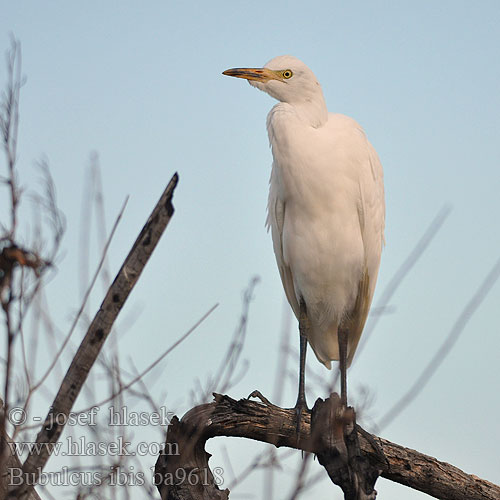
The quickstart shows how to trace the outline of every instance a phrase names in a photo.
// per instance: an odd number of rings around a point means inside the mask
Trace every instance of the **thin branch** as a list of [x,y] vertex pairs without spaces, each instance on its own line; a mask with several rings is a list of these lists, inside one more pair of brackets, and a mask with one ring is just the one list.
[[91,292],[96,282],[106,258],[109,247],[112,241],[117,228],[125,210],[128,200],[127,196],[119,212],[105,246],[102,252],[101,257],[92,279],[83,298],[79,309],[62,344],[48,368],[41,378],[34,387],[33,390],[35,390],[41,385],[42,385],[51,372],[57,361],[64,350],[72,335],[84,310]]
[[[23,466],[22,478],[30,478],[30,485],[26,482],[9,493],[9,498],[25,499],[38,479],[50,456],[49,443],[57,442],[64,428],[64,425],[77,397],[111,330],[113,324],[130,293],[135,285],[174,212],[172,201],[173,193],[178,181],[178,175],[174,174],[172,178],[135,242],[107,293],[76,354],[65,376],[36,440],[37,445],[46,443],[39,453],[32,451],[28,456]],[[62,416],[66,417],[61,424]]]
[[198,328],[213,311],[220,305],[217,303],[208,310],[195,324],[160,355],[157,359],[141,372],[134,377],[131,381],[121,386],[118,390],[114,392],[106,399],[92,405],[92,406],[78,412],[76,413],[86,413],[93,407],[98,407],[103,406],[127,390],[133,385],[139,381],[156,366],[171,352]]
[[426,366],[418,378],[410,388],[384,415],[379,421],[378,428],[383,429],[411,403],[425,387],[451,350],[463,332],[468,322],[476,311],[500,276],[500,258],[495,264],[458,317],[445,340]]
[[8,76],[7,89],[4,95],[1,103],[0,126],[3,142],[3,147],[6,157],[8,173],[6,180],[9,189],[11,200],[11,221],[9,233],[9,239],[13,242],[17,226],[17,211],[20,193],[17,186],[15,167],[17,155],[17,140],[19,125],[19,98],[20,90],[23,84],[23,79],[21,73],[21,51],[19,42],[12,37],[11,43],[11,47],[7,54],[7,72]]
[[[101,258],[96,269],[93,277],[88,287],[79,309],[73,321],[67,334],[48,367],[45,372],[38,381],[32,386],[31,386],[23,406],[23,411],[27,412],[30,401],[35,392],[45,381],[50,374],[60,358],[69,341],[84,310],[91,292],[96,282],[104,262],[110,245],[112,241],[117,228],[125,210],[128,200],[127,196],[119,212],[102,253]],[[28,372],[25,376],[29,377]]]
[[[376,304],[372,309],[380,310],[388,305],[390,300],[400,285],[422,255],[438,232],[451,212],[451,206],[445,205],[440,210],[428,227],[413,249],[398,269],[389,282],[380,296]],[[378,314],[374,315],[370,315],[373,319],[368,323],[363,334],[360,344],[357,349],[355,360],[358,359],[365,346],[372,334],[381,315]]]
[[243,298],[243,307],[239,322],[225,356],[213,383],[214,390],[226,391],[233,383],[234,375],[234,371],[243,348],[247,328],[250,304],[253,298],[253,293],[256,286],[260,280],[259,276],[254,276],[244,293]]

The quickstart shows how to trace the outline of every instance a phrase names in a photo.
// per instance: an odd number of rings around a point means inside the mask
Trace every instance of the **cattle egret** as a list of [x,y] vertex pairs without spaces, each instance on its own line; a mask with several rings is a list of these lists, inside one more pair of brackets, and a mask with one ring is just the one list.
[[236,68],[223,71],[225,75],[246,79],[253,86],[269,94],[280,102],[273,107],[267,117],[267,127],[273,158],[268,204],[267,224],[271,231],[275,255],[286,296],[299,322],[300,352],[299,394],[296,406],[299,422],[301,412],[306,406],[304,385],[305,357],[308,340],[318,360],[330,369],[332,360],[338,360],[341,376],[341,402],[347,406],[346,370],[351,363],[364,326],[375,289],[384,237],[385,213],[383,170],[377,154],[358,122],[346,116],[328,112],[321,87],[314,74],[304,63],[292,56],[278,56],[261,68]]

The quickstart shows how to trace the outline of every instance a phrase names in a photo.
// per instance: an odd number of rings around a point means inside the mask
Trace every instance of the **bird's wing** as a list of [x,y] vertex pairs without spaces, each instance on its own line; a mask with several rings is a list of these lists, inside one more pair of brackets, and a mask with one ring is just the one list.
[[358,292],[355,304],[353,309],[343,322],[342,327],[347,328],[349,332],[348,366],[351,364],[367,318],[373,295],[379,267],[381,253],[384,240],[385,210],[383,176],[383,169],[377,153],[367,140],[367,162],[359,178],[359,186],[360,194],[358,206],[358,215],[361,233],[364,247],[365,261],[363,273],[358,286]]
[[274,165],[271,174],[268,206],[267,227],[271,229],[274,251],[280,275],[287,298],[297,318],[299,317],[299,305],[296,297],[291,268],[285,261],[283,251],[283,232],[286,210],[286,202],[282,200],[278,194],[279,186]]

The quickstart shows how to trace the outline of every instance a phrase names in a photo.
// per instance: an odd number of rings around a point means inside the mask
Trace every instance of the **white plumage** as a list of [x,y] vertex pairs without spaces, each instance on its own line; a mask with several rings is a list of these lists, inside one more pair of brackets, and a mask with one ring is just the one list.
[[306,305],[308,324],[307,337],[319,361],[330,369],[330,361],[339,359],[338,329],[347,330],[347,364],[351,362],[363,329],[374,292],[382,250],[385,214],[383,171],[377,154],[357,121],[343,115],[328,112],[320,85],[311,70],[296,57],[280,56],[269,61],[264,68],[240,68],[228,70],[224,74],[248,79],[249,83],[279,100],[268,115],[267,126],[273,159],[268,205],[267,225],[271,230],[275,255],[286,295],[295,315],[299,318],[301,300]]

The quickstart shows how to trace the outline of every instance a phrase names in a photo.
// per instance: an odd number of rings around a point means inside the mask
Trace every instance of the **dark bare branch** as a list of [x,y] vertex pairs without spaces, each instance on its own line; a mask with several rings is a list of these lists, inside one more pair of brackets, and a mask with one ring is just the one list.
[[[216,478],[207,466],[210,455],[205,452],[205,443],[210,438],[218,436],[241,437],[269,443],[278,447],[285,446],[309,452],[316,453],[315,445],[309,438],[311,422],[310,414],[303,411],[299,440],[296,433],[296,411],[245,399],[238,401],[224,395],[214,394],[215,402],[197,406],[187,412],[180,422],[175,416],[168,430],[164,453],[157,459],[155,480],[163,500],[177,500],[228,499],[229,490],[219,490]],[[467,474],[452,465],[370,434],[360,428],[359,441],[361,451],[371,464],[380,469],[382,477],[421,491],[441,500],[498,500],[500,496],[500,487],[476,476]],[[174,473],[182,468],[186,474],[192,473],[191,481],[178,481],[179,475]],[[179,455],[169,455],[167,450],[178,449]],[[380,450],[385,456],[387,463],[381,463]]]
[[[144,268],[172,216],[174,211],[172,203],[173,193],[178,181],[178,176],[176,173],[169,183],[134,244],[106,295],[77,352],[65,376],[41,430],[37,436],[37,443],[55,443],[59,438],[65,426],[58,423],[64,420],[59,416],[68,416],[92,367],[100,352],[115,320]],[[32,452],[28,456],[23,466],[23,477],[38,478],[49,458],[49,445],[44,445],[39,453]],[[26,483],[9,493],[9,498],[26,498],[32,487]],[[56,421],[54,416],[58,417]]]

